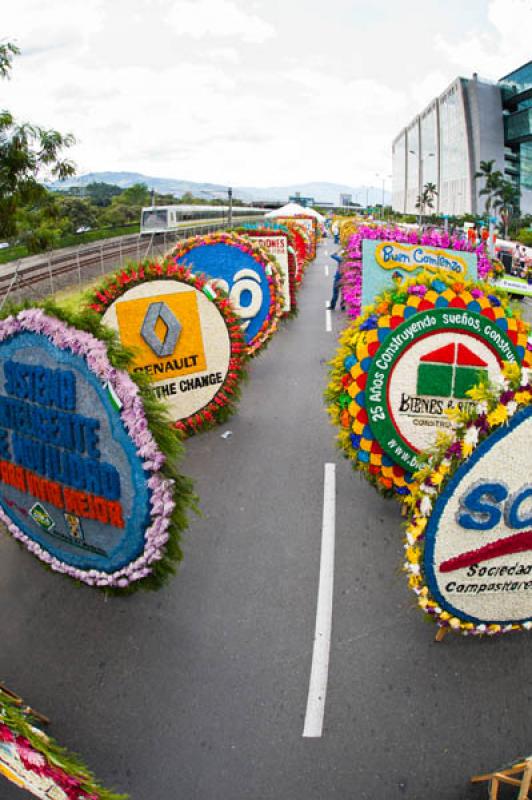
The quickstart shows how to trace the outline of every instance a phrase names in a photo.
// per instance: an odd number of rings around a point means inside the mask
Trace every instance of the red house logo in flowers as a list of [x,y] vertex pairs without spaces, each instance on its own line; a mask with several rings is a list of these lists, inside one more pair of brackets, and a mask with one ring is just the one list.
[[453,342],[431,351],[420,358],[417,374],[417,394],[442,397],[467,398],[467,392],[481,381],[483,377],[487,377],[488,364],[464,344]]

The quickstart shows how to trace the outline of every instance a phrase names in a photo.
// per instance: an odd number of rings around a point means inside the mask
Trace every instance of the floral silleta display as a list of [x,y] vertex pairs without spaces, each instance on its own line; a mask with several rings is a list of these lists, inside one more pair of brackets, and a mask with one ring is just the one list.
[[283,313],[283,279],[276,261],[267,251],[244,236],[228,232],[216,232],[201,236],[195,236],[179,242],[169,255],[177,265],[188,267],[194,272],[206,275],[228,294],[235,309],[242,322],[246,341],[246,351],[248,355],[258,354],[277,330]]
[[39,729],[30,712],[24,710],[5,692],[0,689],[0,774],[19,787],[42,800],[128,800],[126,795],[119,795],[100,786],[89,770],[81,763],[77,757],[69,753]]
[[362,295],[362,240],[387,240],[399,243],[415,245],[431,246],[439,248],[472,253],[476,254],[478,262],[477,269],[480,280],[487,280],[489,275],[493,272],[493,265],[488,257],[485,245],[474,246],[466,240],[444,233],[429,231],[420,233],[416,230],[407,231],[401,228],[362,224],[349,237],[345,246],[344,255],[344,262],[342,267],[343,281],[342,292],[348,316],[355,319],[362,313],[361,301]]
[[[291,245],[293,239],[286,226],[270,227],[258,225],[241,226],[235,229],[239,235],[250,237],[252,241],[256,239],[277,260],[284,274],[285,290],[289,300],[287,305],[285,297],[285,309],[284,316],[293,317],[297,314],[297,298],[296,294],[297,286],[296,278],[297,274],[297,263],[294,249]],[[285,240],[281,242],[283,248],[279,248],[279,239]],[[286,283],[288,283],[288,292],[286,292]],[[260,240],[265,239],[264,243]]]
[[316,256],[318,233],[318,219],[312,215],[300,213],[302,214],[297,214],[292,217],[279,217],[278,219],[282,222],[289,220],[293,221],[297,223],[306,230],[309,237],[311,249],[309,255],[310,260],[314,259]]
[[52,570],[102,590],[130,591],[139,587],[158,589],[174,571],[176,562],[181,560],[180,535],[187,525],[187,510],[196,504],[190,481],[178,473],[176,466],[183,448],[170,428],[164,408],[147,388],[143,376],[131,377],[127,371],[130,357],[92,311],[72,316],[49,302],[42,308],[25,308],[0,320],[0,363],[4,378],[0,395],[0,518],[15,539]]
[[281,225],[285,226],[293,237],[298,269],[297,274],[298,283],[301,283],[305,271],[312,259],[312,245],[310,233],[306,227],[295,218],[276,218],[272,225]]
[[[235,412],[240,396],[240,385],[246,374],[246,344],[240,320],[225,293],[209,284],[207,278],[185,266],[177,265],[174,259],[168,258],[161,262],[148,260],[128,267],[104,279],[101,285],[92,289],[88,301],[90,308],[103,316],[104,322],[111,319],[111,310],[115,309],[113,327],[119,330],[121,335],[128,333],[127,344],[136,347],[137,358],[132,362],[132,369],[146,371],[158,396],[166,401],[175,428],[188,436],[224,422]],[[156,358],[141,338],[140,325],[132,326],[130,309],[136,304],[141,306],[135,311],[143,317],[152,299],[177,302],[176,313],[182,315],[181,332],[173,350],[164,356]],[[177,357],[184,362],[189,342],[200,348],[204,357],[201,361],[178,371],[174,381],[168,371]],[[131,306],[122,307],[124,331],[116,319],[117,301],[127,301],[132,297]],[[164,369],[163,380],[152,374],[154,364]],[[208,381],[215,374],[216,381]],[[184,381],[183,392],[179,387]]]
[[303,228],[296,230],[285,223],[281,223],[276,218],[262,220],[260,224],[256,223],[251,223],[245,228],[262,227],[268,230],[276,231],[278,230],[283,232],[288,236],[290,260],[294,267],[295,281],[295,288],[297,292],[301,287],[304,270],[306,249],[304,235],[299,236],[301,230],[303,234]]
[[439,626],[441,634],[448,630],[467,635],[495,635],[521,630],[532,631],[532,490],[528,481],[532,435],[532,387],[528,370],[520,371],[516,365],[508,366],[497,385],[482,384],[469,392],[475,407],[470,412],[453,415],[455,429],[452,436],[440,437],[422,470],[416,474],[415,488],[406,502],[409,509],[405,546],[405,569],[410,587],[416,594],[419,608]]
[[393,288],[381,294],[363,316],[350,324],[340,336],[340,349],[331,364],[330,382],[326,395],[332,423],[339,427],[338,444],[355,469],[359,471],[384,495],[404,497],[410,494],[413,474],[421,466],[417,458],[435,440],[437,431],[451,428],[445,409],[468,404],[467,389],[485,374],[494,378],[506,359],[529,367],[532,362],[531,353],[526,347],[530,328],[513,309],[505,294],[482,282],[456,282],[447,272],[417,276],[395,284]]

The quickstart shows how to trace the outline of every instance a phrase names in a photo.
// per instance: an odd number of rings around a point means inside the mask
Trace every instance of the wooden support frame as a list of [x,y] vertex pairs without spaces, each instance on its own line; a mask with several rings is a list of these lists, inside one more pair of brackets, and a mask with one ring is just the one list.
[[36,711],[27,705],[19,695],[7,688],[4,684],[0,682],[0,694],[3,693],[13,701],[17,707],[18,707],[26,714],[32,717],[35,721],[45,725],[50,725],[50,720],[46,716]]
[[498,800],[498,793],[500,784],[505,784],[514,786],[519,789],[516,800],[532,800],[532,755],[530,757],[515,763],[509,767],[485,774],[473,776],[470,781],[473,783],[489,781],[489,796],[490,800]]
[[449,628],[441,626],[440,626],[435,636],[435,642],[442,642],[444,638],[447,634],[449,630]]

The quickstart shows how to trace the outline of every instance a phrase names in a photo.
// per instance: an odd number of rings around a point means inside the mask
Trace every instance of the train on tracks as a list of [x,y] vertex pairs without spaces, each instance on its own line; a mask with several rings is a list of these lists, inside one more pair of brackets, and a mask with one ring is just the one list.
[[[141,215],[140,231],[141,235],[151,235],[177,231],[187,222],[194,221],[212,221],[227,220],[229,216],[229,207],[220,205],[184,205],[152,206],[142,208]],[[233,219],[244,217],[259,217],[264,215],[265,209],[234,205],[231,210]]]

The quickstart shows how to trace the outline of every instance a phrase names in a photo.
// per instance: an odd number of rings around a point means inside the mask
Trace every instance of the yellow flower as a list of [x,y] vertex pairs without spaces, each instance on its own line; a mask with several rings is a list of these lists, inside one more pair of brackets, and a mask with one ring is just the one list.
[[469,442],[462,441],[462,452],[464,457],[468,457],[472,452],[473,450],[473,445]]
[[433,485],[438,486],[442,483],[444,476],[444,475],[439,469],[434,473],[433,473],[431,477],[431,481]]
[[461,412],[457,405],[456,407],[447,408],[443,411],[451,421],[456,421],[459,419]]
[[503,373],[506,378],[510,381],[516,381],[520,380],[521,372],[520,366],[516,363],[504,362],[503,369]]
[[493,411],[488,414],[487,419],[489,425],[492,426],[504,423],[508,418],[508,412],[506,406],[499,404]]
[[419,548],[414,546],[410,546],[406,551],[407,558],[411,563],[418,564],[420,560],[421,556],[421,552]]
[[531,396],[528,390],[523,390],[525,391],[520,391],[515,393],[514,400],[519,404],[524,404],[529,402],[531,397]]
[[420,517],[410,524],[408,531],[412,537],[416,539],[420,537],[424,531],[427,524],[427,517]]
[[482,384],[481,385],[474,387],[467,392],[468,396],[473,400],[478,401],[489,400],[489,386]]
[[404,505],[410,508],[414,508],[417,501],[417,499],[413,492],[412,494],[406,496],[403,500]]

